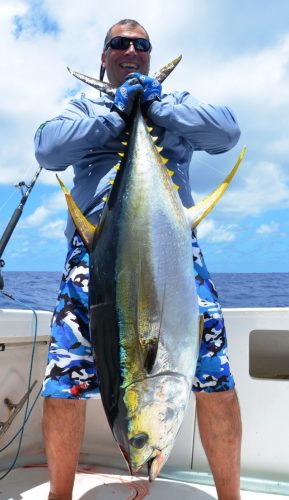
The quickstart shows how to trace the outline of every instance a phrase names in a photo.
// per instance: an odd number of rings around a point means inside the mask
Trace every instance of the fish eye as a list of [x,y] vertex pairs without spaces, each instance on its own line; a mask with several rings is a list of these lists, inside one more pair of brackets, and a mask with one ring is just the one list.
[[141,433],[132,437],[129,441],[132,446],[137,449],[140,449],[144,447],[147,442],[149,438],[149,436],[145,433]]

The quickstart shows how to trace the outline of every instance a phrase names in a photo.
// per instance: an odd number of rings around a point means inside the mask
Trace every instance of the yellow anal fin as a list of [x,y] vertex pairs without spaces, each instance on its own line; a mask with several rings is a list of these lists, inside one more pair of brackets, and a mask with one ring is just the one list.
[[83,214],[73,199],[70,193],[66,187],[57,175],[56,176],[58,181],[65,195],[67,204],[69,211],[77,230],[89,252],[92,250],[92,246],[94,235],[98,228],[89,222]]
[[186,210],[187,215],[192,228],[192,229],[196,228],[199,223],[208,215],[228,188],[243,158],[245,154],[246,148],[244,146],[236,163],[233,168],[229,174],[225,179],[219,187],[210,194],[194,206]]

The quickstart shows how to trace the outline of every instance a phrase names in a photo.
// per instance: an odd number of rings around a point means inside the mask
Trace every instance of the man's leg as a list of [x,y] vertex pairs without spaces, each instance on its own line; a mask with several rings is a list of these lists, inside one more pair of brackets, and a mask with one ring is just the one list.
[[52,398],[45,398],[44,403],[43,428],[44,439],[50,479],[50,487],[49,500],[71,500],[76,468],[78,463],[80,450],[83,438],[85,424],[86,400],[79,400]]
[[204,324],[193,389],[196,394],[197,415],[202,443],[208,459],[214,478],[219,500],[240,500],[240,458],[241,436],[241,420],[238,399],[234,388],[235,384],[231,371],[227,350],[227,341],[225,325],[215,286],[206,267],[203,256],[195,236],[193,234],[193,256],[195,277],[198,296],[200,313],[204,318]]
[[200,434],[202,443],[208,459],[213,475],[219,500],[240,500],[240,460],[241,438],[241,420],[238,399],[235,390],[230,390],[221,392],[202,392],[196,393],[197,415]]
[[44,404],[43,429],[51,485],[49,500],[71,500],[75,473],[83,437],[85,421],[86,399],[92,399],[98,392],[98,388],[96,372],[89,332],[88,301],[89,256],[78,235],[74,236],[69,248],[52,323],[51,338],[48,355],[48,362],[44,378],[42,394],[45,398]]

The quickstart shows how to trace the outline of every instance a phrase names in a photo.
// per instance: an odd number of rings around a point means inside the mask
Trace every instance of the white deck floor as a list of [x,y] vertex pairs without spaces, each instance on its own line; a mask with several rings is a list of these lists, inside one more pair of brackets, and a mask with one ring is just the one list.
[[[90,466],[80,466],[77,473],[74,491],[73,500],[128,500],[148,498],[150,500],[204,500],[217,499],[215,488],[211,486],[184,483],[163,479],[158,479],[150,484],[146,478],[132,477],[119,470]],[[0,500],[47,500],[49,488],[47,466],[32,466],[17,468],[0,482]],[[242,500],[277,500],[288,499],[288,496],[242,491]]]

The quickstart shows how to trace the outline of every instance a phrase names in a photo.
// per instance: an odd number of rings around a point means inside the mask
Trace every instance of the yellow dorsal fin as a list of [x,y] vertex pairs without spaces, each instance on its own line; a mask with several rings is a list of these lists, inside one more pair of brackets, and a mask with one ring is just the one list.
[[57,175],[56,176],[58,181],[65,195],[68,208],[72,218],[77,230],[83,241],[88,250],[91,251],[92,249],[92,245],[95,232],[98,230],[98,227],[90,223],[83,214],[73,199],[70,193],[66,187]]
[[194,206],[186,210],[192,229],[196,228],[197,226],[206,216],[214,207],[219,200],[225,192],[230,184],[244,156],[246,149],[245,145],[242,150],[236,163],[231,171],[220,186],[209,195],[202,200]]

